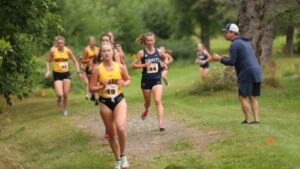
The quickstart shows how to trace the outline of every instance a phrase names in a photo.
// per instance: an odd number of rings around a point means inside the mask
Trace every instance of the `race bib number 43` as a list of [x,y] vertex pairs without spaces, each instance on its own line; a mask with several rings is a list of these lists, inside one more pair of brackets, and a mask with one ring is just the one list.
[[151,64],[147,69],[147,73],[157,73],[158,71],[158,63],[151,63]]
[[110,85],[107,85],[105,89],[105,96],[108,97],[114,97],[118,96],[118,85],[114,84]]
[[67,70],[68,68],[68,62],[62,62],[60,63],[59,64],[60,68],[63,70]]

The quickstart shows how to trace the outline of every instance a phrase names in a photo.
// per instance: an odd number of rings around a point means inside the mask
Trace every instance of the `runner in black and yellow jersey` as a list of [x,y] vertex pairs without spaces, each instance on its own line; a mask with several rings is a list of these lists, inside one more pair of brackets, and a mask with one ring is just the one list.
[[114,32],[108,32],[107,34],[109,35],[111,39],[111,43],[113,43],[115,47],[115,54],[114,59],[115,61],[124,65],[126,65],[125,60],[125,54],[122,48],[121,43],[115,41],[115,37],[113,33]]
[[62,102],[62,97],[63,99],[64,115],[68,115],[67,107],[68,101],[68,93],[70,89],[71,83],[71,76],[69,71],[68,60],[71,59],[74,63],[75,64],[78,77],[81,77],[78,63],[72,51],[67,47],[65,47],[65,41],[64,37],[58,35],[55,39],[55,46],[51,48],[48,57],[46,64],[46,68],[47,70],[45,74],[45,78],[51,77],[50,76],[50,64],[52,61],[53,67],[53,72],[54,86],[57,98],[57,102],[56,104],[58,108],[59,108]]
[[[93,64],[94,64],[93,62],[97,56],[100,48],[96,47],[96,41],[94,37],[89,37],[88,42],[88,46],[84,49],[83,54],[80,60],[80,62],[84,68],[83,79],[85,82],[85,86],[86,98],[89,98],[89,83],[92,72]],[[94,101],[95,101],[95,105],[98,105],[98,94],[96,93],[91,93],[91,100]]]
[[[132,66],[133,69],[137,69],[141,68],[143,69],[142,74],[141,86],[144,97],[144,101],[145,101],[144,105],[145,109],[141,116],[143,121],[146,117],[150,106],[151,98],[151,93],[153,93],[156,107],[157,111],[158,121],[158,126],[160,131],[164,131],[165,127],[163,122],[163,118],[164,110],[161,99],[163,91],[161,80],[161,68],[165,66],[165,61],[161,62],[160,58],[167,58],[163,57],[163,53],[155,47],[155,33],[149,32],[139,36],[137,39],[137,42],[146,47],[138,52],[136,57],[133,61]],[[139,63],[141,60],[141,64]]]
[[104,123],[106,129],[109,135],[108,140],[114,154],[116,161],[115,169],[124,169],[129,167],[128,161],[125,155],[126,133],[125,129],[126,125],[127,105],[124,96],[122,92],[122,87],[129,85],[131,81],[126,68],[121,64],[117,63],[113,61],[114,49],[113,44],[102,44],[100,50],[103,61],[99,66],[94,68],[91,78],[90,87],[91,92],[99,92],[100,114]]

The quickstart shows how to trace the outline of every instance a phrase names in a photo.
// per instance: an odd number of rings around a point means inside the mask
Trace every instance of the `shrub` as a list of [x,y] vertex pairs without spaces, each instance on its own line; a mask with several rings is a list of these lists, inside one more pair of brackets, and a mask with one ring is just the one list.
[[277,70],[276,63],[272,61],[270,61],[266,63],[261,67],[263,68],[263,72],[264,78],[262,84],[263,87],[266,88],[270,87],[277,88],[281,86],[279,80],[279,78],[277,74]]
[[198,87],[195,88],[191,91],[189,92],[192,94],[198,94],[204,92],[209,92],[225,90],[236,90],[236,76],[235,71],[233,67],[212,67],[211,69],[210,67],[210,72],[209,76],[204,79],[201,83],[199,83]]
[[195,42],[193,42],[190,38],[184,37],[185,38],[177,39],[159,40],[157,40],[158,47],[160,46],[164,46],[172,51],[172,55],[175,60],[180,59],[194,58],[196,54],[197,50],[197,46]]

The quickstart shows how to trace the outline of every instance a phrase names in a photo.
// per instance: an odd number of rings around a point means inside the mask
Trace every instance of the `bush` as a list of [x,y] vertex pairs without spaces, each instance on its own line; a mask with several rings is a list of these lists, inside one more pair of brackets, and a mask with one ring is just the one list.
[[187,37],[183,37],[185,38],[177,39],[161,40],[157,40],[157,46],[164,46],[172,51],[172,55],[175,60],[179,59],[194,58],[196,54],[197,50],[197,45],[194,41]]
[[276,63],[272,61],[270,61],[266,63],[263,66],[263,71],[264,77],[262,85],[264,88],[273,87],[273,88],[277,88],[281,86],[280,83],[279,78],[277,74],[277,70]]
[[204,79],[200,84],[199,82],[199,86],[190,91],[191,94],[199,94],[205,92],[209,92],[225,90],[236,90],[236,75],[235,71],[233,67],[212,67],[214,68],[210,68],[210,72],[209,76]]

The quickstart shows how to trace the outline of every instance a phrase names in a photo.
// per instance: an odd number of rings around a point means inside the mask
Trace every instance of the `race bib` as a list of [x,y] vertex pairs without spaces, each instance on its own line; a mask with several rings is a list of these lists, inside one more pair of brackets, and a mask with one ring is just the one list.
[[158,63],[151,63],[151,64],[147,69],[147,73],[157,73],[158,71]]
[[200,60],[205,60],[205,59],[204,55],[201,55],[197,58]]
[[61,62],[60,64],[59,62],[60,69],[63,70],[68,70],[68,62]]
[[114,97],[118,96],[118,85],[116,84],[109,84],[111,85],[106,85],[105,92],[105,96],[107,97],[111,97],[109,98]]

